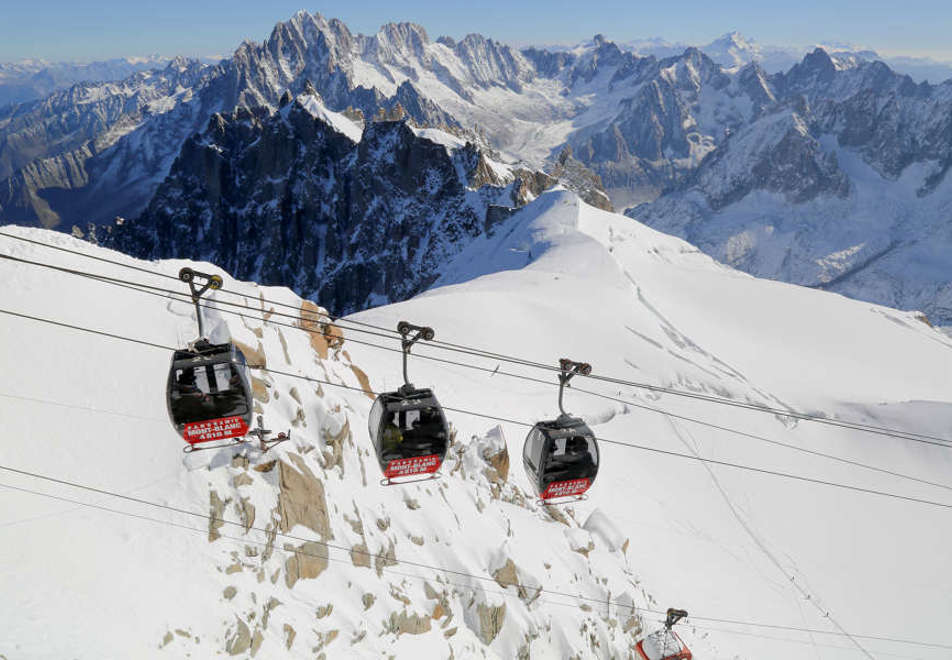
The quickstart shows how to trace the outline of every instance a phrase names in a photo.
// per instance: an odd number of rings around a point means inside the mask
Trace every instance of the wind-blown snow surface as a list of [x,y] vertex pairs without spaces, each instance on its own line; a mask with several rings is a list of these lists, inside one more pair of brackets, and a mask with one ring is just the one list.
[[[947,644],[952,579],[945,567],[952,529],[946,509],[759,475],[603,443],[601,473],[588,501],[549,515],[521,496],[528,486],[519,464],[524,427],[450,412],[457,439],[440,482],[382,489],[365,430],[368,395],[260,372],[259,395],[269,429],[291,428],[294,439],[264,456],[249,450],[247,466],[228,449],[185,457],[164,413],[167,353],[5,317],[0,323],[4,441],[0,462],[206,513],[224,499],[223,517],[247,521],[252,504],[257,528],[297,520],[293,535],[491,578],[510,564],[523,584],[656,610],[678,605],[699,616],[837,631],[834,622],[852,633]],[[599,374],[945,436],[952,418],[949,390],[952,341],[906,313],[746,275],[719,265],[689,245],[620,216],[595,210],[565,191],[548,192],[457,257],[430,291],[406,302],[365,312],[353,318],[390,326],[402,319],[434,326],[438,338],[551,363],[564,356],[588,361]],[[7,490],[0,495],[0,585],[4,626],[0,652],[12,657],[178,657],[257,647],[259,657],[281,656],[293,628],[292,655],[454,657],[627,657],[642,634],[626,608],[517,589],[405,564],[395,564],[331,548],[327,566],[290,561],[296,542],[230,526],[212,530],[195,519],[4,474],[0,482],[198,527],[196,533]],[[885,475],[585,394],[582,388],[947,485],[951,450],[580,379],[566,395],[567,408],[585,417],[600,437],[947,502],[947,489]],[[185,304],[0,261],[6,287],[1,307],[173,345],[192,339],[192,314]],[[349,341],[386,342],[344,329],[345,344],[321,359],[322,341],[267,320],[227,317],[212,320],[217,336],[229,335],[266,357],[269,367],[360,387],[359,368],[376,391],[400,385],[399,354]],[[448,357],[492,368],[498,363],[417,344],[409,373],[415,384],[434,386],[444,405],[527,422],[553,416],[557,388],[507,377],[517,371],[553,381],[552,374],[503,364],[495,375],[427,360],[424,356]],[[697,658],[854,658],[861,653],[843,636],[746,627],[693,619],[679,628]],[[168,282],[0,238],[0,251],[166,286]],[[875,657],[947,658],[948,650],[861,639]],[[289,291],[225,281],[257,306],[260,297],[300,305]],[[126,259],[49,232],[4,228],[27,236]],[[306,516],[288,498],[303,491],[310,497]],[[511,462],[507,480],[500,477],[503,440]],[[183,262],[162,262],[152,266],[173,275]],[[658,615],[642,614],[645,633],[658,625]]]

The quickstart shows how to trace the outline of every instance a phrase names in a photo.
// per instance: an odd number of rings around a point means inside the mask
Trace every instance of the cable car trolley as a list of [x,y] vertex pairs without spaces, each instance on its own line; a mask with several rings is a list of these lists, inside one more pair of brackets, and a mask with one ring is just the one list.
[[435,335],[433,328],[415,325],[401,321],[397,327],[402,339],[404,385],[394,392],[383,393],[375,400],[369,415],[369,430],[380,467],[384,475],[381,485],[390,485],[436,478],[446,454],[449,436],[449,428],[441,406],[431,389],[414,387],[409,381],[407,373],[408,356],[413,345],[420,340],[432,340]]
[[562,358],[560,362],[559,387],[559,408],[561,413],[558,419],[538,422],[530,431],[525,440],[523,456],[525,470],[540,499],[539,503],[545,505],[558,504],[585,499],[585,493],[593,484],[597,474],[599,461],[599,451],[594,433],[581,418],[574,417],[565,412],[562,401],[565,387],[576,374],[587,375],[591,373],[591,365]]
[[673,608],[668,608],[664,628],[653,633],[638,642],[636,649],[639,660],[692,660],[692,653],[672,628],[680,620],[688,616],[687,611]]
[[[181,269],[178,277],[189,285],[192,301],[195,306],[200,337],[183,349],[175,351],[172,357],[167,386],[167,402],[170,418],[177,431],[188,444],[184,449],[185,453],[205,449],[214,449],[235,444],[249,432],[253,412],[252,391],[248,366],[244,355],[233,343],[211,344],[205,336],[199,301],[205,292],[222,288],[221,276],[200,273],[186,267]],[[205,445],[212,441],[231,440],[226,444]],[[204,280],[201,286],[196,285],[196,279]]]

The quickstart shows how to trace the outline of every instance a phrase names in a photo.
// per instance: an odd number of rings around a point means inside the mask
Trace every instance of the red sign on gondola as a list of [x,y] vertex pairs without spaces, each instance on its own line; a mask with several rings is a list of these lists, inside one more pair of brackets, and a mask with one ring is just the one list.
[[436,472],[439,468],[441,464],[440,456],[435,454],[408,458],[391,460],[388,464],[384,473],[386,478],[390,479],[421,474],[427,474]]
[[547,499],[559,497],[575,496],[583,494],[590,486],[591,480],[587,478],[562,481],[552,482],[540,496],[543,499]]
[[183,437],[189,444],[196,444],[210,441],[226,439],[244,436],[248,433],[248,425],[242,417],[238,416],[227,417],[189,423],[184,426]]

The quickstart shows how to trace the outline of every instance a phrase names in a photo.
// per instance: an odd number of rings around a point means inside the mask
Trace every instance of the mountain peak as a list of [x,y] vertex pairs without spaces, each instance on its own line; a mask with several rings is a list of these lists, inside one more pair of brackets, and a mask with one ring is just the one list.
[[818,46],[811,52],[804,56],[802,63],[803,67],[809,70],[822,71],[831,71],[835,70],[835,65],[829,53],[823,48]]
[[715,41],[729,43],[741,47],[750,47],[753,43],[753,41],[747,38],[737,30],[727,32]]
[[168,69],[172,69],[180,71],[186,68],[192,64],[194,60],[181,55],[179,55],[174,57],[168,62],[167,67]]
[[421,44],[425,44],[430,42],[427,32],[422,26],[411,22],[393,22],[382,25],[377,35],[384,35],[389,41],[407,43],[413,41]]
[[820,46],[816,46],[813,50],[804,57],[804,62],[809,61],[831,61],[830,55],[824,47]]

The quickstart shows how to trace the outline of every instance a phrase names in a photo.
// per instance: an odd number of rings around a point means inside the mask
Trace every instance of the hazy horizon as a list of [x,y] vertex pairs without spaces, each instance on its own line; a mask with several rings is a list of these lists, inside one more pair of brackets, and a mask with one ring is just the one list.
[[[952,48],[945,37],[941,15],[952,20],[952,6],[921,0],[899,13],[885,2],[840,2],[836,7],[812,1],[783,11],[742,0],[728,0],[717,7],[691,0],[680,5],[675,23],[666,7],[621,5],[605,0],[587,3],[585,12],[577,13],[578,5],[562,1],[542,2],[531,0],[513,8],[495,0],[476,13],[428,0],[411,0],[396,8],[375,0],[356,6],[340,2],[306,10],[341,19],[355,32],[374,34],[385,23],[406,21],[421,24],[432,38],[445,35],[458,39],[473,31],[513,45],[573,45],[600,33],[618,43],[659,38],[674,44],[705,45],[734,30],[763,46],[803,49],[815,44],[844,43],[888,57],[913,57],[952,62]],[[89,62],[124,57],[164,56],[227,57],[245,40],[265,41],[276,23],[287,20],[301,8],[296,2],[187,4],[181,0],[171,0],[160,7],[145,7],[108,0],[91,7],[54,0],[41,7],[24,4],[8,9],[0,33],[0,62],[7,63],[36,58],[51,62]],[[912,26],[901,18],[918,12],[913,7],[922,6],[929,19]]]

